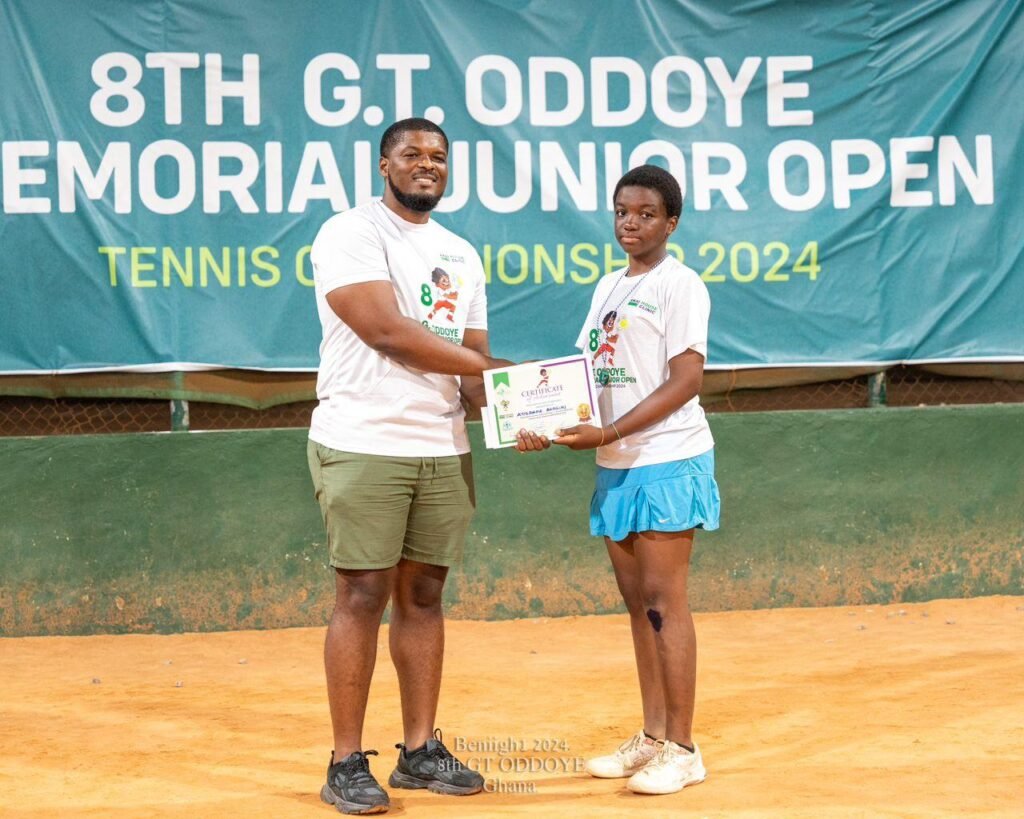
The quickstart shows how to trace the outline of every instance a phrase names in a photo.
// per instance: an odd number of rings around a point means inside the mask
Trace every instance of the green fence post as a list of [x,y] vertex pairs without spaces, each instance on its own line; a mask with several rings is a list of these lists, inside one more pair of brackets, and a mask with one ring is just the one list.
[[188,401],[175,399],[170,401],[171,431],[178,432],[189,432],[189,414]]
[[887,405],[886,388],[886,382],[885,371],[873,374],[868,377],[868,407],[883,407]]
[[171,432],[189,432],[189,410],[188,401],[179,397],[184,393],[184,379],[182,371],[176,371],[172,374],[173,396],[170,402],[170,410]]

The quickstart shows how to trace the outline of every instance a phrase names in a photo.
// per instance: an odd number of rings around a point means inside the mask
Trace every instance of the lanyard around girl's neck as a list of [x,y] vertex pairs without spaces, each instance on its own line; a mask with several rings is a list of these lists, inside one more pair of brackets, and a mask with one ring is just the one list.
[[[634,292],[642,285],[644,281],[669,258],[667,253],[656,264],[645,273],[637,275],[638,280],[633,286],[619,301],[613,310],[618,316],[618,311]],[[601,307],[595,316],[596,326],[598,330],[603,329],[602,317],[607,315],[605,309],[612,297],[629,274],[631,268],[627,268],[618,281],[610,289]]]
[[[639,289],[647,278],[664,263],[668,256],[667,252],[656,264],[647,271],[637,276],[638,280],[618,302],[611,312],[606,312],[609,301],[629,274],[630,268],[626,269],[618,281],[610,289],[601,307],[595,315],[595,325],[598,333],[604,330],[606,336],[610,336],[611,332],[604,328],[604,317],[614,313],[617,322],[619,311],[624,303]],[[606,371],[599,380],[603,387],[608,384],[610,377]],[[607,364],[608,359],[608,352],[603,352],[603,360]]]

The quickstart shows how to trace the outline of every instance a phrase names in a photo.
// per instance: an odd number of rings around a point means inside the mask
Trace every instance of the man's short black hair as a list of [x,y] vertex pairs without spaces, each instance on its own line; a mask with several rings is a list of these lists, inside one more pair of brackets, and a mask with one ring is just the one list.
[[628,186],[641,187],[657,191],[661,195],[668,217],[680,217],[682,208],[682,195],[680,187],[676,179],[667,171],[657,166],[646,164],[635,168],[627,172],[618,182],[614,190],[613,201],[617,198],[621,189]]
[[449,147],[449,142],[446,134],[436,123],[424,118],[413,117],[397,121],[388,127],[382,136],[380,143],[380,156],[385,158],[406,133],[416,131],[424,131],[439,134],[444,141],[446,152]]

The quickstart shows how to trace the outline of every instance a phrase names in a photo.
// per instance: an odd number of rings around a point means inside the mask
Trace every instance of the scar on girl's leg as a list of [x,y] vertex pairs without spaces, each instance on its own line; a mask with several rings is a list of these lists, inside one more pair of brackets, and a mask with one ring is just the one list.
[[656,609],[648,609],[646,614],[653,627],[656,632],[660,632],[662,627],[662,616]]

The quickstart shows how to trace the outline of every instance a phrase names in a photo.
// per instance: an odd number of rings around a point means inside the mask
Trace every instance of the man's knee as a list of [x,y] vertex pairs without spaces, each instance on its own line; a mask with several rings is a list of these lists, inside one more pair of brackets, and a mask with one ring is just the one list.
[[393,606],[403,614],[411,614],[419,616],[436,616],[442,612],[442,595],[440,590],[410,589],[401,594],[397,593],[394,595]]
[[444,582],[445,578],[443,574],[435,575],[416,575],[400,578],[396,586],[393,598],[393,604],[399,612],[423,616],[438,615],[442,610],[442,603]]
[[384,572],[369,572],[351,573],[338,570],[339,575],[336,590],[335,613],[364,618],[381,618],[391,595],[391,586]]

